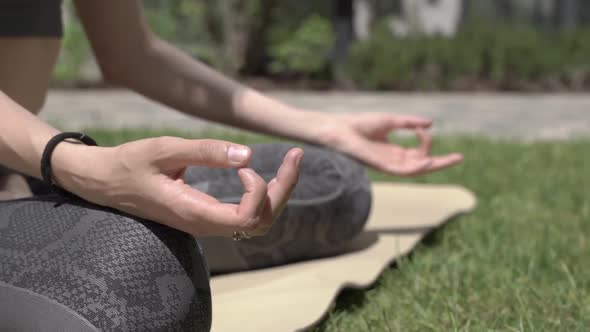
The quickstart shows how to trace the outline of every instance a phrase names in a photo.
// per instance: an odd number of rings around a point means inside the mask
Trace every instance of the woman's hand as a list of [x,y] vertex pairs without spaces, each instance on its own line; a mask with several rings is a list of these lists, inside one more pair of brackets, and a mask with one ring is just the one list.
[[[122,211],[167,225],[194,235],[214,235],[231,236],[234,231],[247,231],[249,235],[262,235],[267,232],[287,201],[298,179],[300,163],[304,152],[298,148],[291,149],[286,155],[276,177],[267,184],[257,173],[247,167],[252,152],[248,147],[220,140],[189,140],[172,137],[161,137],[136,141],[111,148],[91,147],[75,144],[62,143],[55,149],[52,160],[54,178],[59,185],[85,199],[94,203],[115,208]],[[246,190],[239,205],[222,203],[212,197],[185,184],[183,178],[186,166],[198,166],[235,168]]]
[[[460,153],[454,153],[442,156],[431,156],[432,136],[426,131],[433,125],[431,120],[414,116],[382,113],[340,113],[338,114],[328,114],[325,122],[329,123],[321,133],[319,140],[322,144],[347,154],[379,170],[392,175],[403,176],[413,176],[427,173],[442,169],[458,164],[464,159]],[[420,141],[420,146],[416,148],[405,148],[388,141],[388,134],[399,129],[409,129],[415,132]]]

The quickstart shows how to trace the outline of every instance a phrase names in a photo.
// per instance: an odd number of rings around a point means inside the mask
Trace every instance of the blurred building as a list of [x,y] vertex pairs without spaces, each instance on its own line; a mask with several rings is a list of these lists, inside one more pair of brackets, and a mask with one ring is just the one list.
[[[463,24],[484,21],[505,24],[511,23],[518,24],[532,24],[545,29],[571,29],[590,21],[590,1],[576,0],[498,0],[494,1],[484,0],[351,0],[354,11],[354,27],[356,38],[363,39],[368,37],[371,24],[377,19],[388,18],[392,33],[401,37],[418,34],[449,36],[453,36]],[[348,1],[336,0],[342,4]]]

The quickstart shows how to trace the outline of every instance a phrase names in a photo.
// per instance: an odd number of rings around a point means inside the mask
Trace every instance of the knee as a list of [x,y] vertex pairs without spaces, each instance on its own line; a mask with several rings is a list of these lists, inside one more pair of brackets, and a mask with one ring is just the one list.
[[[209,284],[209,277],[203,255],[197,242],[189,235],[162,225],[149,222],[139,222],[133,219],[115,215],[113,222],[109,227],[117,227],[104,232],[110,244],[97,245],[93,249],[94,254],[86,259],[92,262],[94,273],[100,274],[102,280],[106,282],[110,294],[109,299],[103,299],[99,301],[106,309],[112,301],[122,304],[118,313],[110,312],[118,317],[118,321],[125,324],[125,328],[150,331],[155,330],[183,330],[198,331],[209,330],[211,322],[211,298]],[[113,248],[118,248],[118,253],[113,252]]]
[[329,149],[314,147],[306,147],[300,180],[293,194],[293,198],[303,199],[305,206],[310,207],[315,206],[329,214],[324,218],[330,220],[328,229],[325,234],[326,240],[334,246],[347,242],[360,233],[366,224],[371,209],[372,195],[370,181],[363,165],[347,156]]
[[211,302],[207,267],[195,240],[189,235],[161,225],[134,219],[84,203],[66,203],[56,208],[52,202],[42,200],[11,204],[5,212],[13,217],[0,231],[29,235],[1,243],[4,249],[24,257],[12,257],[9,261],[27,261],[27,265],[15,263],[12,269],[0,271],[1,280],[10,280],[12,285],[37,293],[65,306],[100,330],[140,330],[144,331],[165,330],[208,330],[211,323]]
[[[325,235],[334,245],[345,243],[357,236],[363,229],[368,219],[372,202],[372,198],[371,183],[364,166],[357,161],[340,153],[330,150],[324,150],[324,158],[329,159],[330,169],[326,172],[337,174],[338,188],[337,193],[329,203],[333,212],[331,218],[335,223],[334,227],[338,227],[339,231],[329,232]],[[341,227],[344,223],[347,227]]]

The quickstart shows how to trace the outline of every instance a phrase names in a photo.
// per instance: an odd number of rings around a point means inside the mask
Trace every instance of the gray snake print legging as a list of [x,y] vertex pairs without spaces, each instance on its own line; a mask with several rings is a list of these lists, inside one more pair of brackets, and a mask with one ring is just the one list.
[[[328,150],[306,146],[300,179],[287,206],[267,236],[237,242],[222,238],[205,238],[197,240],[182,232],[79,200],[62,202],[60,197],[50,195],[18,200],[0,202],[0,331],[208,331],[211,323],[211,299],[209,287],[209,272],[217,273],[264,267],[335,254],[340,246],[349,241],[361,231],[369,213],[371,198],[369,182],[362,167],[348,158]],[[243,191],[235,170],[192,167],[186,171],[185,182],[225,202],[237,202]],[[253,145],[254,155],[250,166],[267,180],[274,176],[283,156],[292,146],[288,144]]]

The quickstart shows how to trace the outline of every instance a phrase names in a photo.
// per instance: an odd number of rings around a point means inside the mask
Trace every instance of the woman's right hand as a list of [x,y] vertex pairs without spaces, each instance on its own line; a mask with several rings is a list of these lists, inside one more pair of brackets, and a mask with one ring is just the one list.
[[[89,201],[100,205],[112,207],[130,214],[161,223],[194,235],[211,235],[230,236],[236,231],[245,231],[254,236],[265,234],[271,227],[274,220],[280,213],[297,182],[303,151],[299,148],[292,149],[286,155],[276,177],[267,184],[258,174],[246,167],[253,153],[248,147],[224,141],[207,139],[201,140],[190,140],[173,137],[160,137],[135,141],[112,148],[98,147],[64,143],[58,145],[52,157],[53,176],[58,185]],[[245,190],[239,205],[222,203],[214,198],[187,185],[183,180],[184,170],[189,166],[236,168]]]

